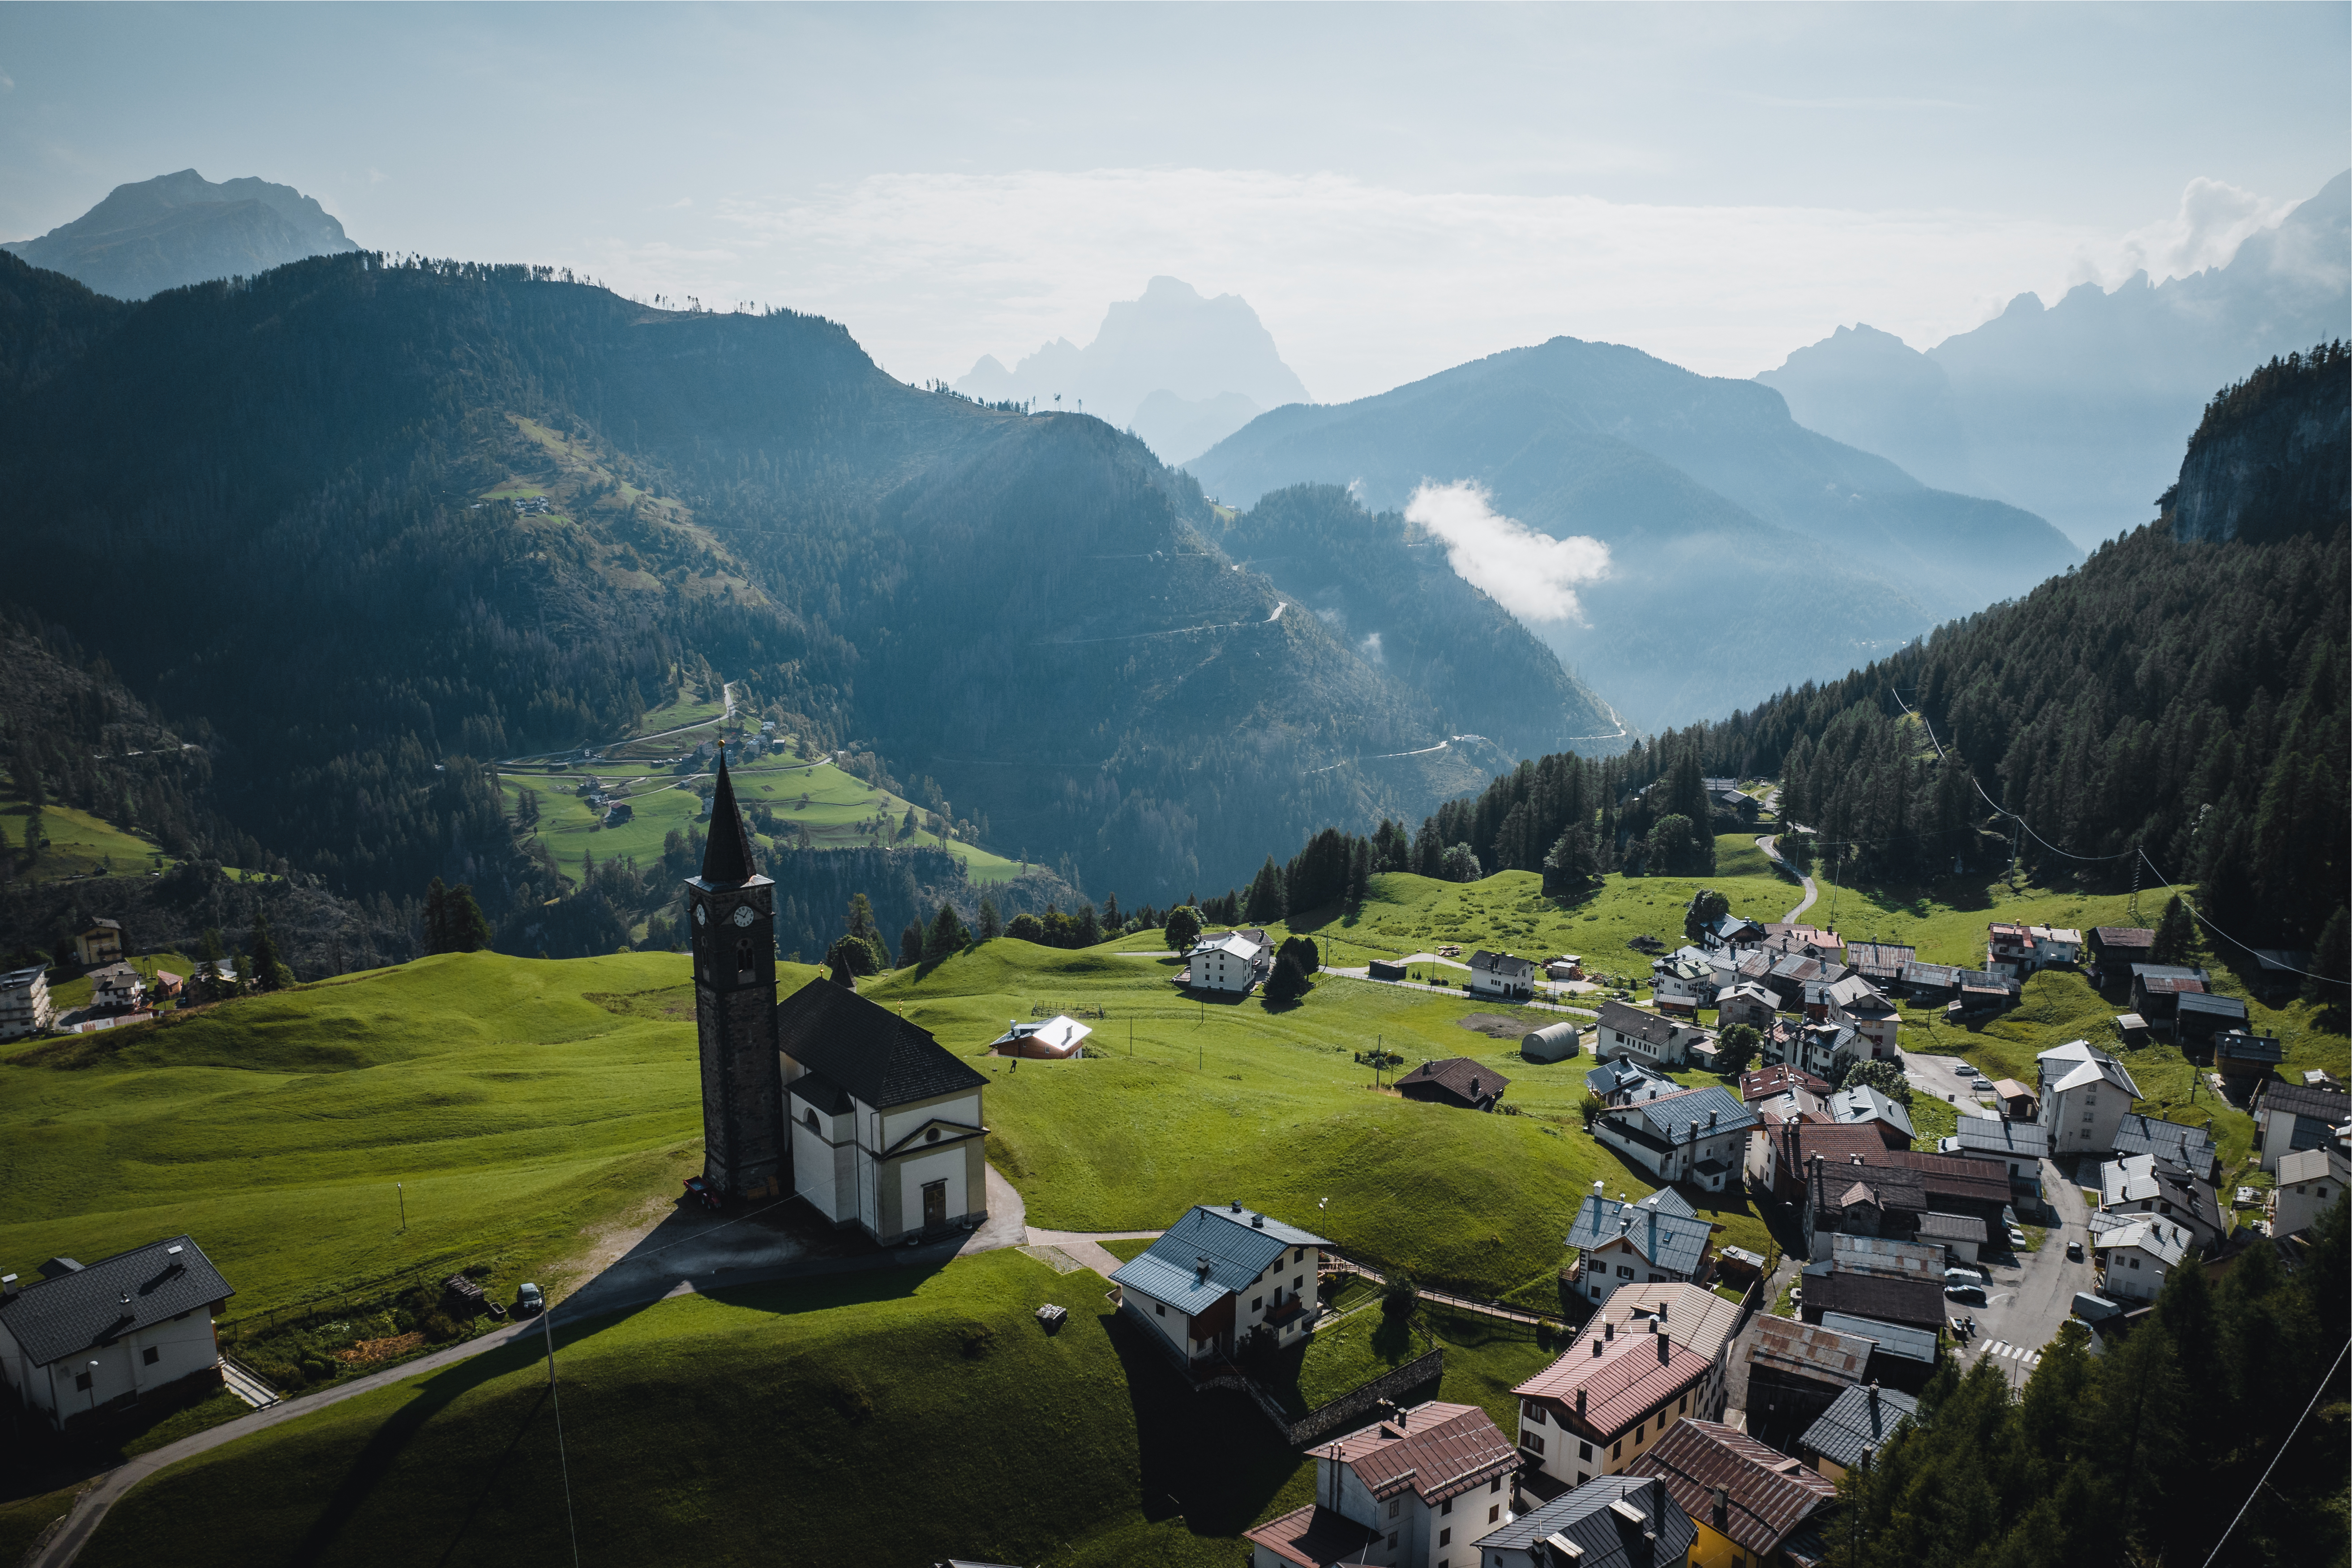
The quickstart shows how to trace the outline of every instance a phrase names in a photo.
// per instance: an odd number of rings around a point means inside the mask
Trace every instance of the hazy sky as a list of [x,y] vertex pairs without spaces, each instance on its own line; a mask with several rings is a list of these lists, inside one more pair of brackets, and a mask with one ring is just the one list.
[[25,238],[79,215],[115,184],[192,166],[214,180],[255,174],[316,195],[362,244],[390,250],[573,266],[630,292],[785,304],[837,318],[900,377],[960,376],[983,351],[1010,361],[1055,334],[1087,342],[1110,299],[1134,298],[1154,272],[1249,299],[1317,399],[1336,402],[1555,333],[1629,342],[1697,370],[1744,376],[1858,319],[1924,345],[1983,321],[2016,292],[2194,269],[2352,163],[2352,8],[2343,5],[1673,6],[832,6],[36,5],[0,5],[0,237]]

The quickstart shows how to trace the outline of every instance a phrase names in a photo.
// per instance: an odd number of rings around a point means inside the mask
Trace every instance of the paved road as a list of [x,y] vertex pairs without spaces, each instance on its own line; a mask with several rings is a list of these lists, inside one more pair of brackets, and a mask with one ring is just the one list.
[[1818,890],[1813,879],[1789,865],[1780,855],[1775,845],[1775,835],[1758,836],[1754,841],[1759,848],[1770,861],[1799,879],[1804,894],[1803,899],[1784,915],[1780,923],[1793,923],[1817,900]]
[[[1397,988],[1417,989],[1465,1001],[1498,1002],[1502,1005],[1566,1014],[1591,1019],[1598,1019],[1598,1011],[1553,1002],[1534,1000],[1503,1003],[1498,998],[1481,997],[1451,985],[1439,985],[1412,981],[1370,981],[1367,969],[1350,969],[1325,966],[1320,973],[1344,978],[1349,978]],[[1423,962],[1428,955],[1420,955],[1409,962]],[[1451,961],[1432,959],[1436,963],[1447,963]]]
[[[1990,1260],[1984,1267],[1990,1279],[1986,1305],[1951,1301],[1950,1311],[1976,1316],[1980,1332],[1962,1352],[1963,1366],[1986,1357],[1994,1360],[2014,1387],[2023,1386],[2042,1349],[2049,1343],[2070,1315],[2074,1293],[2095,1289],[2095,1269],[2089,1260],[2088,1208],[2074,1179],[2046,1160],[2042,1168],[2043,1193],[2057,1213],[2058,1223],[2050,1229],[2040,1251]],[[2064,1249],[2068,1241],[2083,1243],[2085,1258],[2080,1262],[2068,1259]]]
[[1972,1080],[1962,1077],[1958,1069],[1959,1059],[1952,1057],[1897,1050],[1907,1079],[1916,1091],[1923,1091],[1957,1107],[1963,1115],[1985,1113],[1985,1102],[1979,1100]]

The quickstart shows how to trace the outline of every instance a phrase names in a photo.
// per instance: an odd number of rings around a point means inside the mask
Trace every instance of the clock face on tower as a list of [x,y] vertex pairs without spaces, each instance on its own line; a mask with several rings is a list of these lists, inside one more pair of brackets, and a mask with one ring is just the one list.
[[708,920],[707,910],[698,903],[694,911],[694,917],[698,925],[706,924]]
[[732,915],[733,923],[740,928],[746,928],[751,924],[755,917],[752,909],[747,905],[737,907]]

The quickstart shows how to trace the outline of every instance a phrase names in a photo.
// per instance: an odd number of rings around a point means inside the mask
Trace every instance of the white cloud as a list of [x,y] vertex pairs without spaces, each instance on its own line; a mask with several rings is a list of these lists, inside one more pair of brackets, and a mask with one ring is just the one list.
[[2294,203],[2273,200],[2221,181],[2200,176],[2189,182],[2175,215],[2128,233],[2111,247],[2084,257],[2083,276],[2110,289],[2142,269],[2156,282],[2228,264],[2246,237],[2279,223]]
[[13,91],[16,84],[12,78],[4,70],[0,70],[0,91]]
[[1424,480],[1412,496],[1403,515],[1445,542],[1452,569],[1525,623],[1584,622],[1575,589],[1607,576],[1611,560],[1607,543],[1584,535],[1556,539],[1492,510],[1490,494],[1473,480],[1441,484]]

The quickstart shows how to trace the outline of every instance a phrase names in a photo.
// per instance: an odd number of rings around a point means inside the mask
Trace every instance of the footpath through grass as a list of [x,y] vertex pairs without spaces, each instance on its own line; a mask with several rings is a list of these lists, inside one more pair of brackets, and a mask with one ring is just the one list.
[[[916,1564],[953,1555],[1063,1564],[1229,1564],[1244,1528],[1312,1499],[1314,1461],[1283,1448],[1255,1408],[1233,1393],[1192,1394],[1112,1310],[1091,1270],[1063,1275],[1004,1251],[954,1263],[936,1273],[896,1270],[677,1300],[558,1336],[563,1431],[579,1534],[592,1563],[773,1563],[779,1542],[854,1542],[860,1561]],[[164,1472],[116,1507],[82,1557],[89,1568],[144,1563],[497,1565],[563,1558],[568,1549],[562,1488],[541,1345],[533,1339],[227,1447]],[[1450,1323],[1445,1396],[1508,1415],[1508,1387],[1549,1360],[1530,1341]],[[1061,1332],[1047,1336],[1032,1316],[1047,1300],[1069,1310]]]

